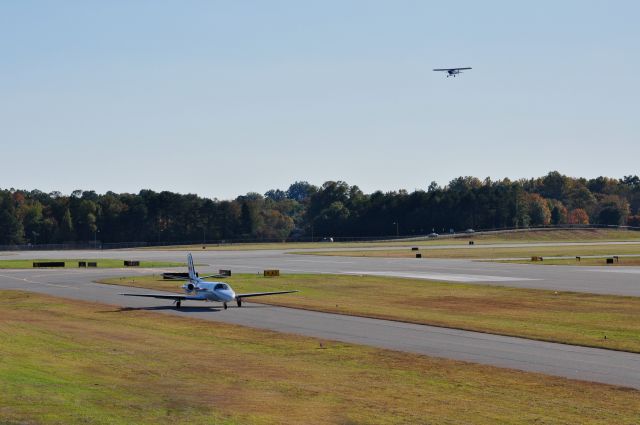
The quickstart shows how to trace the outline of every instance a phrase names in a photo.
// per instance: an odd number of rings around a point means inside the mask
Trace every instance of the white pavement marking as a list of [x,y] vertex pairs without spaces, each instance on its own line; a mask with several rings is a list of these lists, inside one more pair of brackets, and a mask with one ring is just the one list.
[[525,281],[538,280],[540,279],[506,277],[502,276],[476,275],[455,274],[433,273],[420,272],[414,273],[392,271],[374,272],[363,272],[346,272],[342,274],[357,275],[368,275],[409,278],[431,280],[462,282],[494,282],[517,281]]
[[[287,259],[288,262],[312,263],[320,263],[324,264],[328,261],[325,259],[309,260],[311,259]],[[331,263],[334,264],[353,264],[356,262],[354,261],[340,261],[332,260]]]
[[[72,286],[57,284],[41,282],[37,282],[24,278],[20,278],[8,275],[0,275],[0,277],[2,277],[27,283],[31,284],[48,286],[66,288],[71,288]],[[25,288],[20,288],[23,289]]]
[[591,268],[580,271],[592,272],[615,273],[636,274],[640,274],[640,268],[617,268],[602,266],[598,268]]
[[14,280],[22,281],[30,283],[34,283],[24,278],[17,277],[10,275],[0,275],[0,277],[6,278]]

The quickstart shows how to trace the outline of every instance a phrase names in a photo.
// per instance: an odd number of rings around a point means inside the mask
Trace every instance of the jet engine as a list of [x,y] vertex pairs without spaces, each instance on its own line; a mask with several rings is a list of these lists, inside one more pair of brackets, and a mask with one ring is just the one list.
[[192,292],[195,288],[195,287],[192,283],[188,283],[188,284],[183,285],[183,288],[189,292]]

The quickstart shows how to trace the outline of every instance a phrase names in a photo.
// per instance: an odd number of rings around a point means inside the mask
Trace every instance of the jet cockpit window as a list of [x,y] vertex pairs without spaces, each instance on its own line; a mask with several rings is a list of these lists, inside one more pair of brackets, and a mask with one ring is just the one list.
[[229,289],[227,285],[223,283],[219,283],[215,285],[214,289],[217,290],[224,290]]

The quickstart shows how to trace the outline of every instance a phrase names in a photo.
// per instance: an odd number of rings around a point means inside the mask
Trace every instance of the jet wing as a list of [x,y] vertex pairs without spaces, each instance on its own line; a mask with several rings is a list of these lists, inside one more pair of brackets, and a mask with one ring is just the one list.
[[279,294],[292,293],[299,292],[296,290],[288,290],[290,291],[285,291],[265,292],[251,293],[241,294],[237,294],[235,298],[239,299],[251,297],[262,296]]
[[217,274],[213,274],[211,275],[201,276],[200,279],[215,278],[225,278],[230,277],[227,275]]
[[188,300],[205,300],[205,297],[201,296],[189,296],[181,295],[175,294],[177,295],[154,294],[142,294],[126,293],[122,293],[119,295],[127,296],[148,297],[162,299],[169,299],[177,301]]
[[164,279],[175,280],[185,281],[189,280],[189,278],[185,276],[178,276],[166,273],[163,273],[163,277]]

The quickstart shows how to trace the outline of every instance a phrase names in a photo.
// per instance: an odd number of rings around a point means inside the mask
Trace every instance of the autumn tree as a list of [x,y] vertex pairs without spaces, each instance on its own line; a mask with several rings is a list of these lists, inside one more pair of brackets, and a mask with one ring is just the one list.
[[272,189],[263,194],[248,193],[231,200],[221,200],[165,191],[158,193],[144,188],[137,194],[75,190],[68,196],[58,192],[45,193],[38,190],[0,190],[0,243],[14,244],[27,242],[36,243],[84,242],[97,236],[104,242],[138,242],[165,243],[209,240],[309,238],[311,234],[325,236],[373,237],[396,234],[396,229],[403,235],[423,235],[432,231],[463,230],[467,228],[484,229],[567,223],[637,224],[640,213],[640,178],[633,175],[617,179],[602,177],[591,179],[569,177],[553,170],[543,177],[513,181],[484,179],[466,176],[452,179],[445,187],[433,182],[423,189],[365,193],[357,186],[341,181],[328,181],[318,187],[303,181],[294,182],[286,190]]
[[589,224],[589,217],[585,210],[578,208],[570,211],[568,218],[568,224],[574,224],[585,225]]
[[529,195],[529,215],[531,219],[531,224],[535,226],[536,225],[546,225],[550,224],[551,218],[551,212],[548,205],[547,201],[543,197],[539,195],[534,193]]

